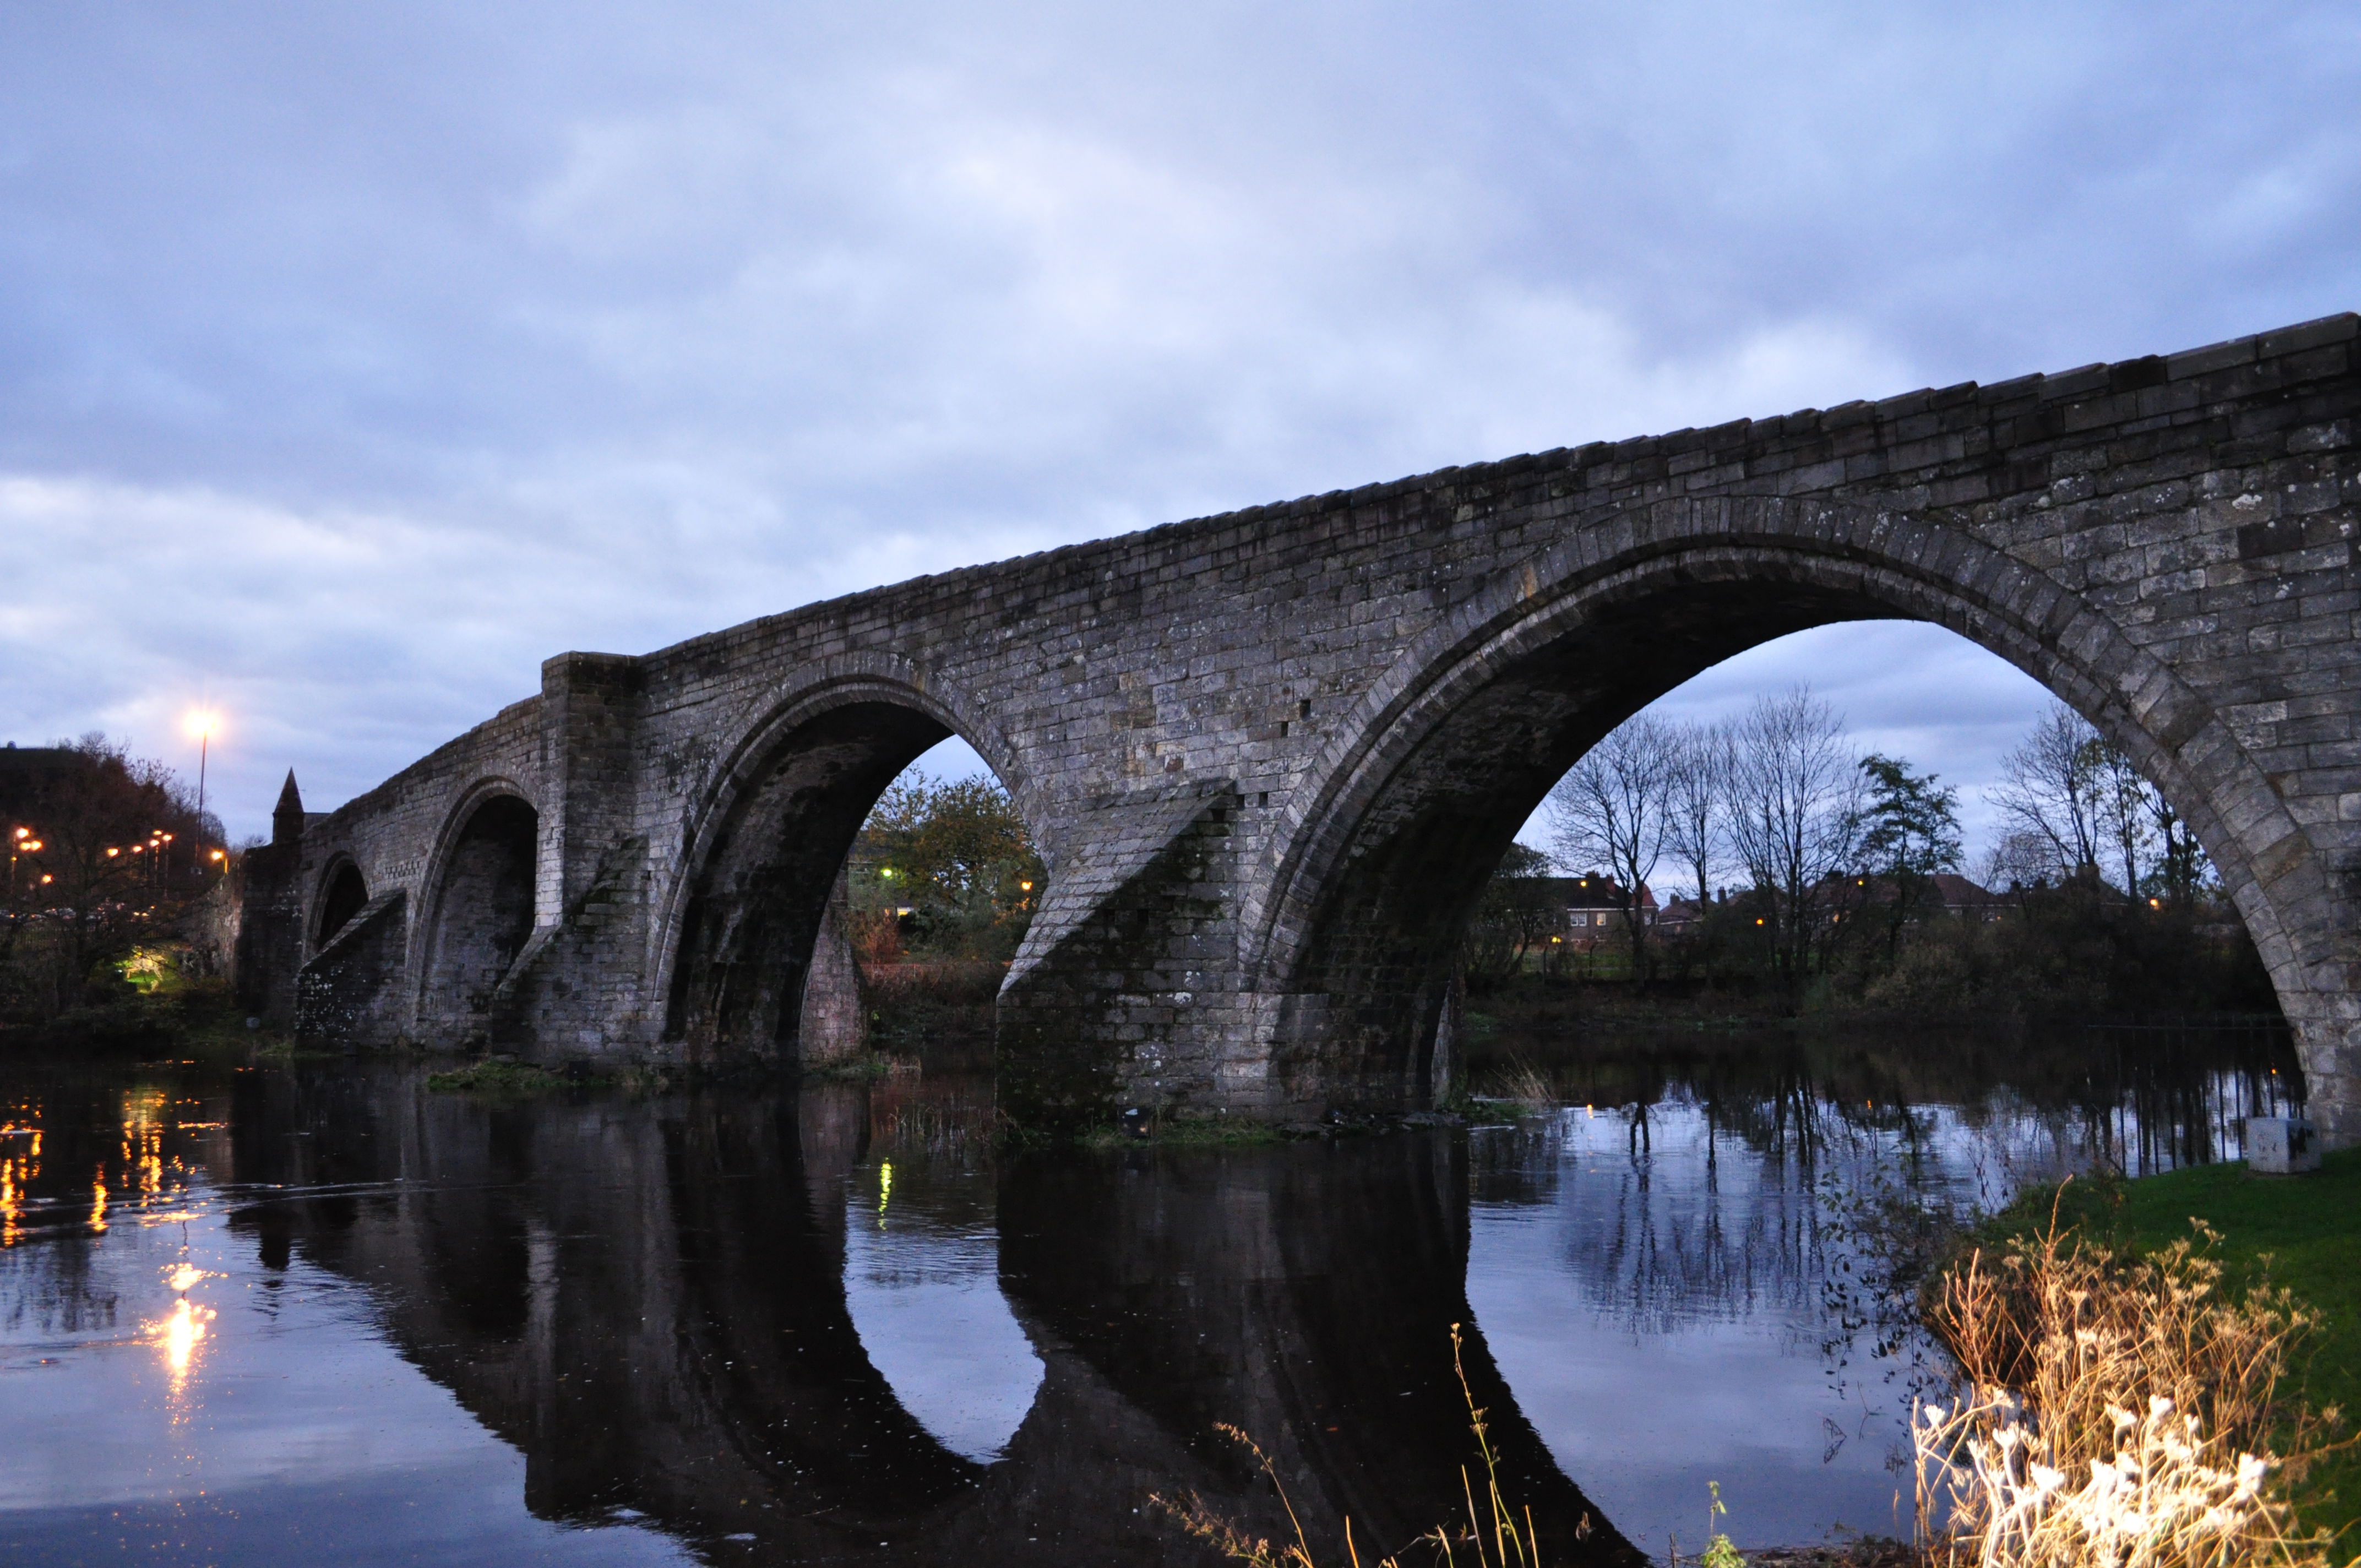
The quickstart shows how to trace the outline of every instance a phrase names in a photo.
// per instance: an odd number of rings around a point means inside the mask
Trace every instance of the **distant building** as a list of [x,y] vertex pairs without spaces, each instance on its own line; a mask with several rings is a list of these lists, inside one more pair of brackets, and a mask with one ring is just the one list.
[[1664,905],[1653,923],[1655,933],[1664,939],[1677,940],[1697,934],[1709,906],[1698,900],[1675,896]]
[[1978,921],[1995,921],[2004,917],[2013,906],[2007,895],[1988,890],[1966,877],[1952,873],[1937,873],[1932,879],[1935,894],[1944,913],[1958,918]]
[[[1981,922],[2000,920],[2014,907],[2009,895],[1993,893],[1963,875],[1943,872],[1926,877],[1917,894],[1916,918],[1936,916]],[[1876,876],[1833,877],[1826,904],[1862,910],[1890,905],[1896,897],[1896,886],[1890,879]]]
[[[1556,905],[1564,909],[1564,938],[1570,945],[1584,948],[1606,940],[1622,940],[1626,895],[1620,883],[1596,872],[1581,876],[1542,879],[1554,894]],[[1638,910],[1642,927],[1654,927],[1661,911],[1651,889],[1643,883],[1639,889]]]
[[[1937,916],[1975,922],[1995,921],[2007,916],[2015,907],[2010,894],[1991,892],[1962,874],[1938,873],[1926,880],[1916,917],[1922,919]],[[1850,911],[1866,911],[1892,905],[1896,886],[1886,877],[1831,877],[1813,901],[1825,911],[1833,910],[1851,918]],[[1712,901],[1675,897],[1656,912],[1651,923],[1657,935],[1670,941],[1699,934],[1714,905]],[[1733,890],[1724,889],[1720,897],[1725,903],[1733,896]]]

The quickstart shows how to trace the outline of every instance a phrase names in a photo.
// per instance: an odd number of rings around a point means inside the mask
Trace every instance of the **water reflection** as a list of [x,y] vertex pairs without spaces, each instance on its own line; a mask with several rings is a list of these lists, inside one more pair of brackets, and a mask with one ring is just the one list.
[[1949,1210],[1995,1207],[2025,1183],[2096,1168],[2145,1172],[2235,1153],[2240,1118],[2284,1108],[2293,1071],[2273,1036],[2079,1031],[2012,1052],[1989,1041],[1608,1041],[1557,1052],[1554,1076],[1586,1103],[1475,1133],[1470,1296],[1510,1385],[1556,1457],[1637,1544],[1656,1554],[1675,1536],[1700,1541],[1708,1482],[1719,1480],[1735,1511],[1727,1525],[1743,1544],[1810,1541],[1850,1530],[1894,1534],[1907,1524],[1899,1466],[1910,1396],[1932,1348],[1869,1309],[1859,1284],[1880,1266],[1849,1223],[1861,1202],[1903,1197]]
[[846,1303],[864,1353],[906,1410],[947,1449],[982,1464],[1001,1458],[1040,1390],[1045,1370],[1000,1290],[991,1173],[969,1162],[930,1159],[923,1156],[880,1159],[846,1179]]
[[12,1415],[47,1438],[0,1478],[0,1557],[54,1558],[128,1541],[159,1562],[838,1560],[1206,1561],[1144,1501],[1187,1491],[1269,1533],[1285,1519],[1217,1421],[1243,1426],[1269,1448],[1308,1526],[1393,1548],[1455,1511],[1467,1442],[1448,1328],[1469,1323],[1466,1373],[1502,1453],[1503,1481],[1563,1553],[1614,1560],[1628,1534],[1653,1552],[1721,1480],[1742,1541],[1812,1541],[1834,1527],[1888,1529],[1894,1389],[1828,1289],[1852,1262],[1827,1200],[1893,1179],[1956,1201],[1990,1200],[2027,1176],[2103,1160],[2133,1167],[2218,1151],[2225,1117],[2273,1095],[2270,1053],[2136,1057],[2103,1040],[1963,1090],[1959,1055],[1916,1066],[1907,1051],[1795,1046],[1669,1051],[1608,1046],[1555,1063],[1574,1107],[1492,1127],[1262,1148],[992,1159],[989,1088],[961,1080],[640,1098],[594,1091],[512,1102],[432,1093],[411,1070],[17,1071],[0,1090],[7,1247],[0,1250],[0,1370]]

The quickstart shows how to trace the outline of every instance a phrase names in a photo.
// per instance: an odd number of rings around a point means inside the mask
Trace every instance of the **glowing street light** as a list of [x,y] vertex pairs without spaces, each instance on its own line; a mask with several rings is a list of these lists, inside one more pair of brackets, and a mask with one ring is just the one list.
[[197,709],[187,715],[186,725],[189,732],[200,740],[200,785],[197,805],[198,823],[202,833],[204,817],[206,771],[210,736],[220,727],[221,719],[219,714],[204,709]]
[[[42,840],[32,836],[31,829],[21,826],[14,829],[10,843],[8,896],[13,905],[16,867],[19,857],[39,852],[44,848]],[[49,879],[45,875],[40,881],[47,883]]]

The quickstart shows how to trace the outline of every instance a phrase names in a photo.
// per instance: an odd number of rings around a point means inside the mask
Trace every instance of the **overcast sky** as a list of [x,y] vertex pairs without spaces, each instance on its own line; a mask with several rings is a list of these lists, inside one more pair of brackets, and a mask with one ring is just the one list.
[[[259,830],[290,763],[315,809],[334,806],[537,685],[540,660],[564,649],[634,652],[837,593],[1041,547],[1463,462],[2192,345],[2361,305],[2361,7],[2288,4],[1235,5],[253,5],[0,7],[0,736],[29,744],[99,728],[194,773],[179,717],[202,701],[226,712],[208,792],[236,834]],[[1708,674],[1697,704],[1810,679],[1863,733],[1973,788],[2044,699],[2026,680],[1939,631],[1883,625],[1806,634]]]

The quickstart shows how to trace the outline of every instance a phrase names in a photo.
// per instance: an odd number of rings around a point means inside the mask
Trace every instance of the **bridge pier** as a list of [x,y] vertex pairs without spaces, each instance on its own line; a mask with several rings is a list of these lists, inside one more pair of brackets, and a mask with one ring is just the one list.
[[[1615,724],[1701,669],[1772,637],[1839,620],[1905,617],[1939,623],[2026,670],[2125,749],[2193,828],[2253,934],[2297,1036],[2317,1118],[2334,1142],[2361,1141],[2361,320],[2349,314],[2187,352],[1440,471],[941,575],[768,618],[636,658],[568,653],[545,665],[543,689],[303,830],[254,914],[302,933],[256,993],[304,995],[305,1027],[355,1043],[451,1042],[459,1024],[529,1054],[717,1063],[802,1056],[805,979],[831,886],[863,814],[899,768],[947,734],[965,737],[1005,782],[1051,868],[1039,913],[1001,997],[1007,1102],[1049,1124],[1098,1121],[1130,1104],[1289,1118],[1336,1105],[1418,1105],[1446,1070],[1452,952],[1484,878],[1548,785]],[[434,962],[474,815],[510,795],[536,814],[531,930],[487,997],[461,995]],[[364,884],[369,924],[340,937],[323,922],[344,871]]]

